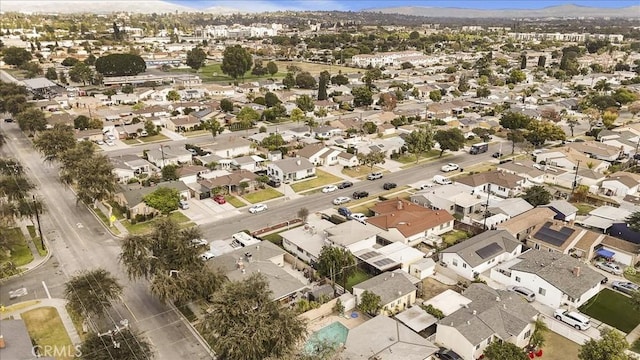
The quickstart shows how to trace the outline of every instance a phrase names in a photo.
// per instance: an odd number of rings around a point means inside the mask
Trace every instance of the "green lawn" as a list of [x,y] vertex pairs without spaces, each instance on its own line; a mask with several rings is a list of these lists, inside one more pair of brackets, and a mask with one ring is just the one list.
[[246,203],[245,203],[236,197],[232,195],[225,195],[224,197],[227,202],[236,208],[238,208],[246,206]]
[[353,286],[358,284],[373,277],[362,270],[358,268],[357,268],[355,273],[348,278],[347,281],[346,286],[348,291],[352,292],[352,290]]
[[271,188],[266,188],[261,190],[260,190],[243,195],[244,199],[253,204],[254,204],[284,196],[283,194]]
[[11,252],[9,260],[11,262],[17,267],[25,265],[33,261],[33,256],[30,250],[22,232],[20,228],[11,228],[2,230],[4,234],[8,240],[10,252]]
[[542,359],[547,360],[555,360],[578,359],[578,353],[580,349],[580,345],[560,335],[551,331],[545,332],[545,343],[543,347],[543,355]]
[[631,274],[625,273],[624,276],[628,280],[637,284],[640,284],[640,272],[636,272],[636,274]]
[[[128,220],[120,221],[131,234],[142,234],[150,232],[152,229],[153,223],[161,217],[155,217],[154,219],[144,222],[140,222],[133,224]],[[168,217],[178,223],[180,228],[185,228],[195,225],[189,221],[191,220],[179,211],[175,211],[168,216]]]
[[600,293],[579,308],[580,311],[589,316],[616,328],[625,333],[628,333],[636,327],[640,322],[640,312],[635,311],[632,306],[630,298],[624,295],[609,289],[603,289]]
[[177,223],[182,223],[190,221],[190,219],[182,213],[178,211],[173,211],[175,212],[170,213],[168,217],[174,221],[179,222]]
[[[120,235],[120,231],[114,226],[110,226],[110,222],[106,215],[99,209],[101,208],[97,208],[93,210],[102,223],[106,225],[110,230],[112,232],[116,235]],[[123,220],[122,223],[126,227],[127,220]]]
[[144,143],[149,143],[153,142],[160,141],[168,140],[169,138],[161,134],[158,134],[156,135],[144,137],[141,137],[138,139]]
[[208,134],[212,134],[207,130],[196,130],[192,131],[189,131],[181,134],[184,136],[189,137],[194,137]]
[[118,219],[122,219],[126,218],[125,214],[120,211],[120,208],[118,204],[113,201],[110,201],[109,204],[112,208],[112,215],[113,215]]
[[[399,157],[395,160],[403,164],[408,165],[416,165],[416,156],[412,154],[404,154]],[[440,154],[440,150],[429,150],[428,152],[421,154],[419,159],[419,163],[431,159],[435,157],[439,157]],[[445,152],[442,157],[444,157],[448,154]]]
[[143,143],[137,139],[126,139],[122,140],[122,142],[128,145],[135,145]]
[[[234,82],[233,78],[230,77],[223,73],[221,69],[221,63],[213,63],[208,65],[198,70],[197,75],[205,82],[216,82],[214,81],[223,82],[221,81]],[[281,68],[279,72],[272,76],[268,74],[262,76],[258,76],[252,75],[250,70],[246,72],[244,76],[244,80],[266,79],[271,78],[284,78],[286,74],[286,68]],[[195,73],[195,71],[191,69],[172,69],[171,72]],[[263,65],[266,66],[266,63]]]
[[260,236],[261,239],[269,241],[279,246],[282,246],[282,236],[278,233],[271,233],[273,234],[263,235],[265,236]]
[[442,237],[444,242],[449,245],[453,245],[462,240],[469,238],[469,235],[464,231],[458,230],[454,230],[452,231],[447,233],[441,236]]
[[307,190],[342,181],[343,179],[334,175],[328,173],[320,170],[316,170],[316,177],[311,179],[298,182],[291,185],[291,188],[296,192]]
[[28,225],[27,228],[28,230],[32,240],[40,256],[46,256],[47,252],[42,246],[42,242],[40,238],[37,233],[35,226],[31,225]]
[[583,203],[574,203],[573,205],[578,209],[577,211],[577,215],[588,215],[589,213],[590,212],[595,209],[595,207],[591,205]]
[[358,166],[360,167],[350,168],[344,168],[341,172],[346,175],[353,178],[363,178],[367,176],[369,174],[373,172],[384,172],[384,169],[375,165],[372,170],[369,166]]
[[22,313],[21,317],[24,321],[29,334],[33,342],[41,347],[50,346],[58,350],[58,354],[63,356],[56,356],[56,360],[74,359],[75,350],[68,334],[57,311],[54,307],[42,307]]

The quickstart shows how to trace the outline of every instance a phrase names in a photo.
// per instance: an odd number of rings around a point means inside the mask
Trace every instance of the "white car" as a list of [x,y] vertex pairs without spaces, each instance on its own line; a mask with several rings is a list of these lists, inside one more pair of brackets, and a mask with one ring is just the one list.
[[215,257],[216,256],[212,253],[208,251],[200,255],[200,259],[203,261],[206,261],[211,259]]
[[249,213],[256,214],[263,211],[266,211],[268,208],[266,204],[257,204],[249,208]]
[[116,137],[114,135],[110,134],[108,136],[107,134],[107,139],[110,140],[116,140]]
[[606,262],[600,262],[595,264],[595,266],[600,269],[615,275],[620,275],[623,273],[623,269],[621,267],[614,263]]
[[437,175],[433,177],[433,182],[440,185],[445,185],[452,184],[452,181],[444,176]]
[[96,143],[99,145],[105,145],[105,142],[102,140],[98,140]]
[[338,190],[338,187],[335,185],[328,185],[322,189],[322,193],[330,193]]
[[339,197],[333,200],[333,202],[334,205],[339,205],[350,202],[351,200],[351,198],[347,197]]
[[366,222],[365,221],[368,217],[366,216],[362,213],[353,213],[348,217],[354,220],[358,221],[362,223]]
[[585,316],[577,312],[563,309],[557,309],[554,313],[554,318],[572,326],[579,330],[587,330],[590,326],[590,320]]
[[441,167],[441,171],[445,172],[449,172],[454,171],[459,169],[459,167],[457,164],[451,163],[447,163],[449,164],[444,165]]
[[422,184],[417,187],[418,190],[424,190],[429,189],[434,187],[436,185],[433,183],[424,183],[426,184]]
[[108,139],[105,141],[106,145],[111,146],[115,146],[115,142],[112,140]]
[[208,244],[207,240],[203,239],[192,239],[191,242],[192,246],[197,247],[201,246],[205,246],[208,245]]

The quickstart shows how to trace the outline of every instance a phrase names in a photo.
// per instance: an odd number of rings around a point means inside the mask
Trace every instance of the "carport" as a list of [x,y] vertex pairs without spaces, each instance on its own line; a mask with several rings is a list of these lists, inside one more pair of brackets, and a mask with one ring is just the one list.
[[615,253],[615,252],[609,250],[604,248],[601,248],[595,252],[596,256],[599,256],[607,259],[611,259],[614,257]]

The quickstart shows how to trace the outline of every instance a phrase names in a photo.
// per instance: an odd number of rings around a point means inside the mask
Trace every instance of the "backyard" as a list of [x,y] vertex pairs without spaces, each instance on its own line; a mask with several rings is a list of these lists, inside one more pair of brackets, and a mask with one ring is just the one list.
[[446,244],[450,246],[469,238],[469,234],[467,232],[460,230],[453,230],[441,236],[443,240]]
[[320,170],[316,170],[316,177],[308,180],[297,182],[291,185],[291,188],[296,192],[313,189],[319,187],[330,184],[335,183],[342,181],[342,179],[336,176]]
[[588,215],[589,213],[590,212],[595,209],[595,207],[591,205],[583,203],[575,203],[571,205],[575,206],[578,210],[577,211],[577,215]]
[[635,311],[632,306],[630,298],[622,294],[609,289],[604,289],[599,293],[579,308],[581,312],[593,318],[601,321],[627,334],[636,327],[640,322],[640,312]]
[[245,200],[253,204],[259,203],[280,197],[284,196],[282,193],[274,189],[270,188],[266,188],[254,192],[248,193],[242,196]]
[[56,359],[60,360],[73,359],[75,354],[75,349],[72,344],[69,336],[55,307],[43,307],[25,312],[20,315],[24,321],[30,336],[33,342],[41,347],[50,346],[57,350]]
[[356,268],[356,272],[349,277],[348,277],[346,285],[348,291],[352,292],[353,290],[353,286],[358,284],[372,277],[372,276],[367,273],[359,268]]

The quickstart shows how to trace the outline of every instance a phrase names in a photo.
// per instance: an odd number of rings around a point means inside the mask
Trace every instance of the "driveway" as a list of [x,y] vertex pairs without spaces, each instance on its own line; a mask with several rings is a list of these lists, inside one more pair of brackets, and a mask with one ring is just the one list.
[[550,330],[577,343],[582,344],[591,339],[600,339],[600,331],[605,328],[609,328],[609,326],[595,319],[591,319],[591,327],[584,331],[578,330],[571,326],[554,318],[553,316],[555,309],[535,301],[530,304],[539,311]]
[[223,204],[219,204],[209,198],[207,199],[199,200],[193,198],[189,200],[189,209],[181,210],[183,214],[190,218],[195,223],[199,225],[214,222],[221,219],[239,214],[241,212],[232,205],[228,203]]

